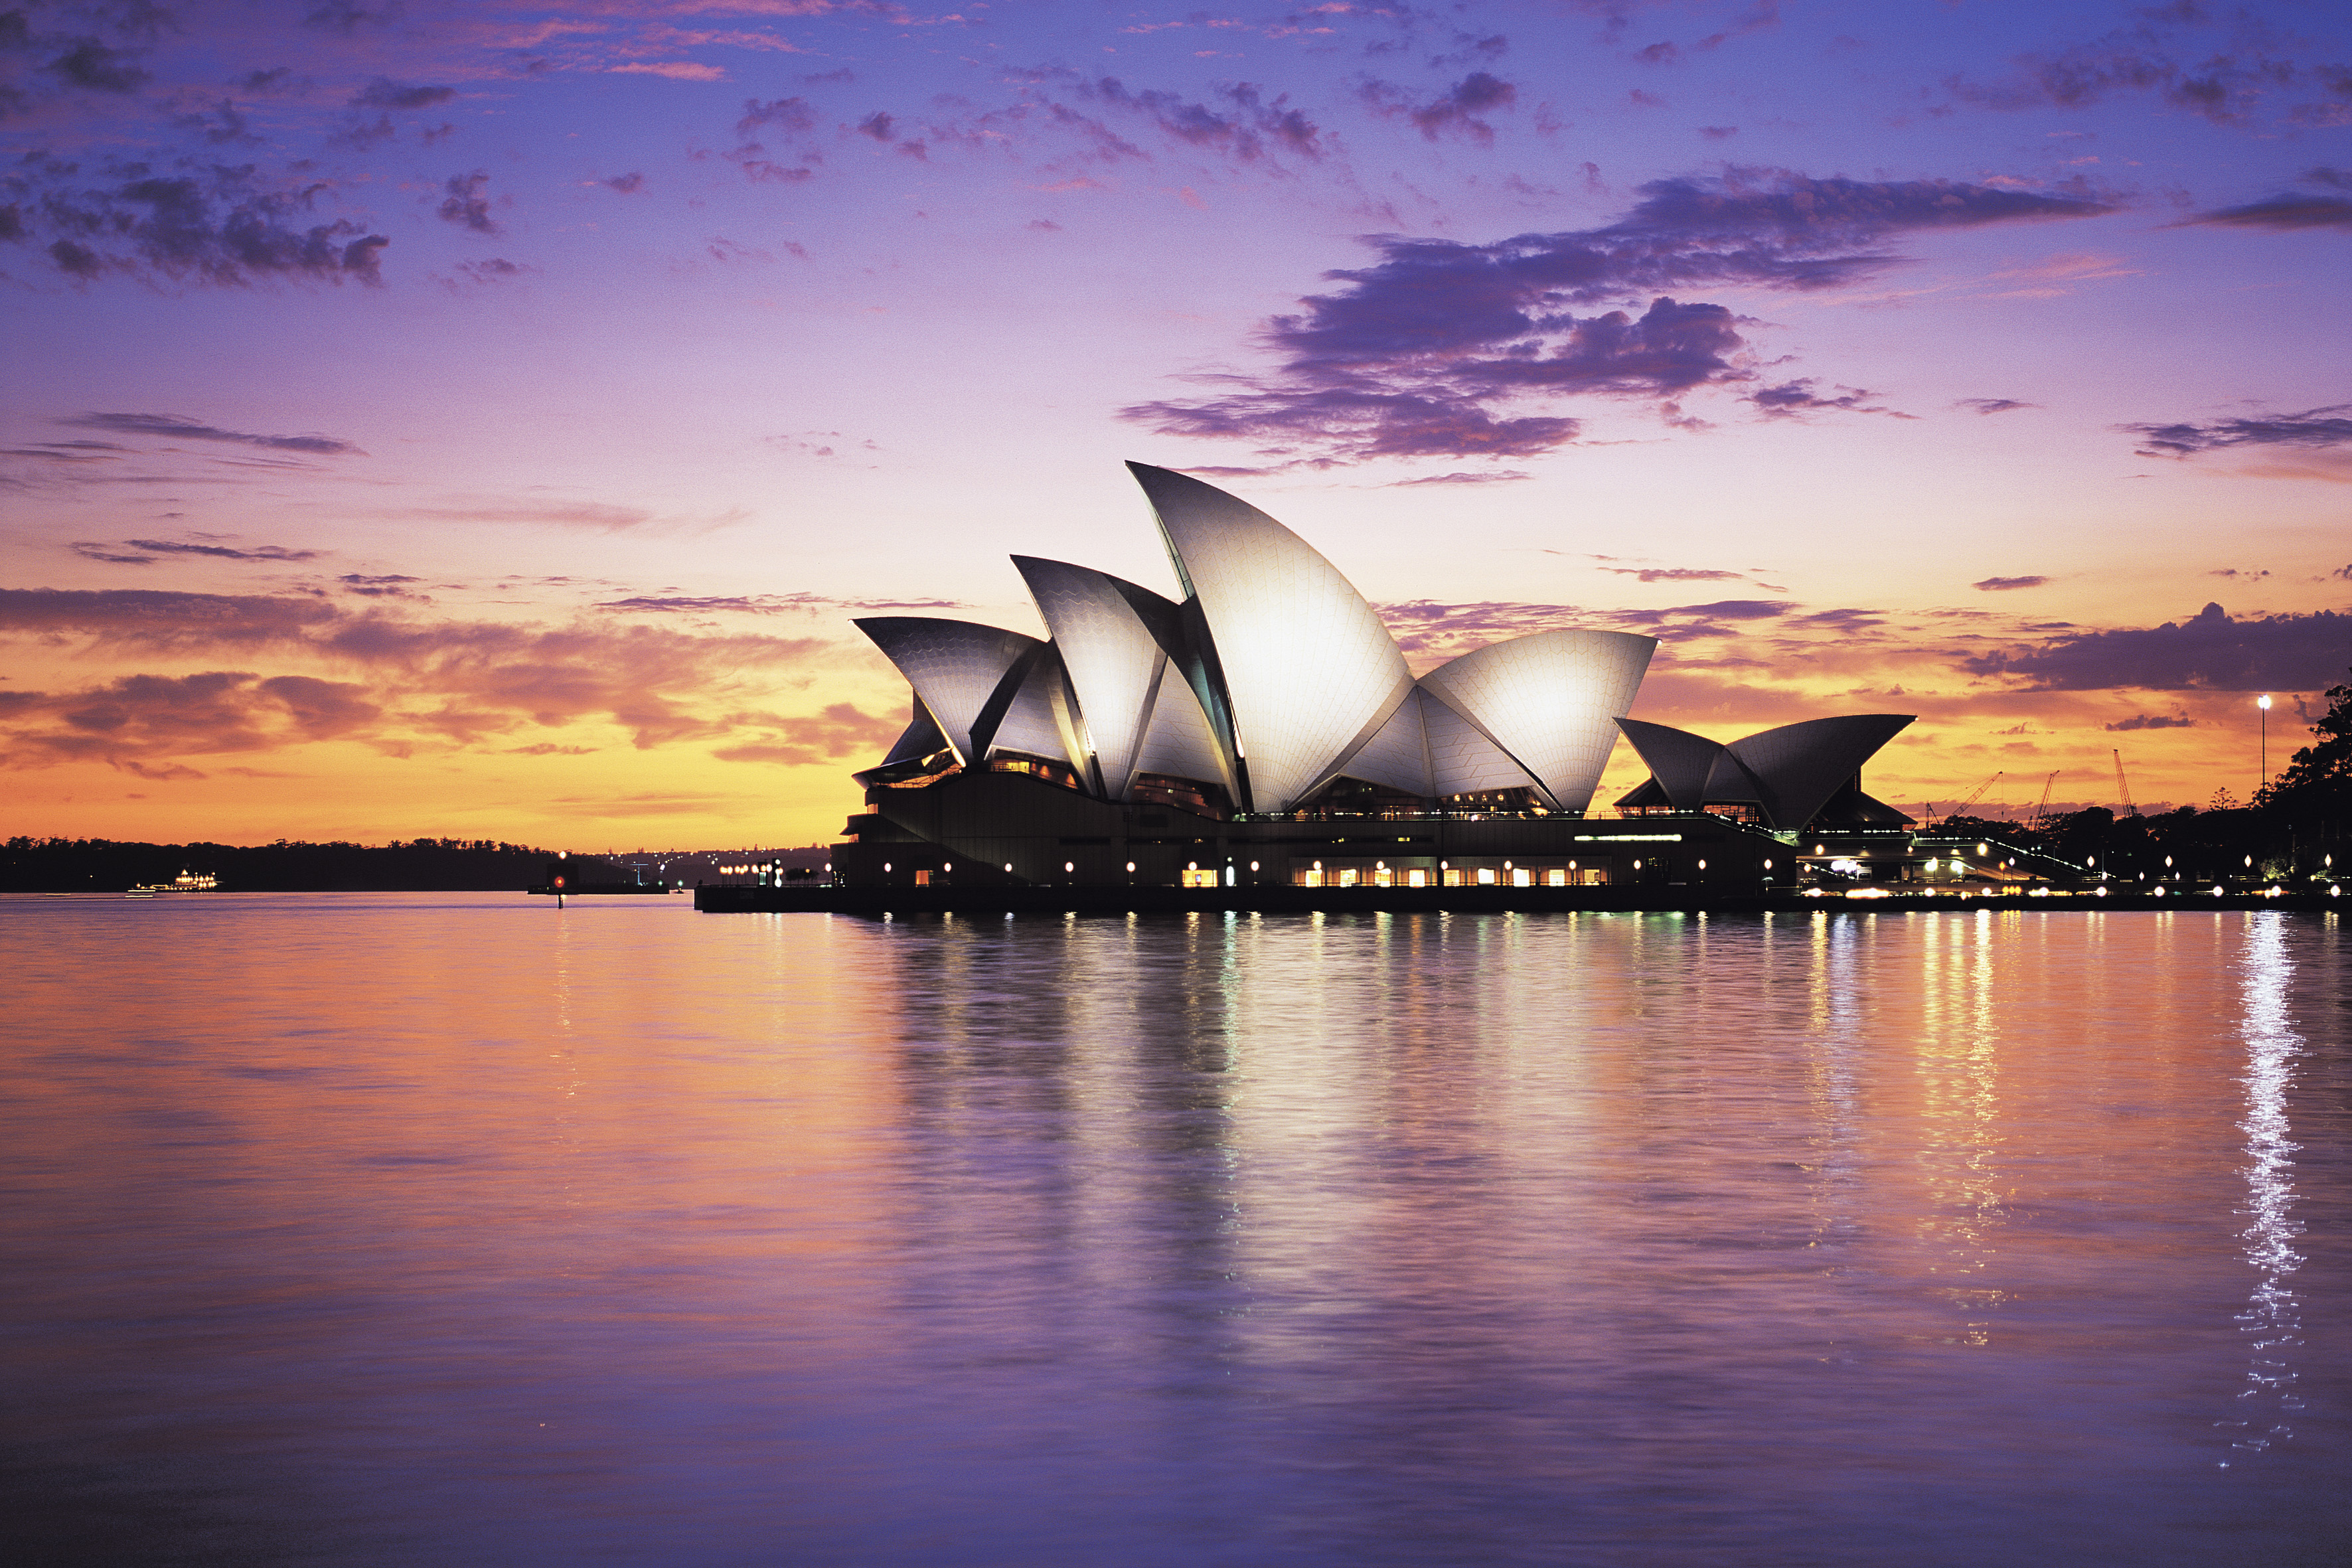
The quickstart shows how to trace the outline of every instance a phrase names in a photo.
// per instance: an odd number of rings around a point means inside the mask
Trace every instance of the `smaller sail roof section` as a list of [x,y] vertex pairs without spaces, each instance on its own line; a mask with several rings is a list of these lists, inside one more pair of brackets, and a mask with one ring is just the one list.
[[1421,685],[1471,721],[1538,781],[1544,791],[1564,810],[1583,810],[1589,803],[1618,733],[1614,721],[1631,706],[1656,647],[1656,639],[1630,634],[1588,630],[1561,630],[1510,639],[1466,654],[1423,676]]
[[1843,786],[1854,780],[1868,759],[1916,719],[1916,715],[1861,714],[1818,719],[1762,731],[1733,742],[1724,749],[1762,785],[1765,807],[1776,827],[1793,830],[1804,827]]
[[1031,653],[1045,647],[1039,639],[992,626],[942,618],[891,616],[861,618],[853,622],[900,670],[961,762],[970,767],[982,760],[991,730],[1008,704],[1000,704],[991,712],[991,702],[1006,676]]
[[[1706,803],[1709,773],[1725,752],[1722,743],[1689,731],[1653,722],[1620,717],[1615,721],[1650,771],[1652,780],[1666,798],[1662,802],[1678,811],[1696,811]],[[1630,795],[1619,804],[1630,804]]]
[[[1076,699],[1079,737],[1095,757],[1104,792],[1113,799],[1121,797],[1138,767],[1137,759],[1166,658],[1160,640],[1179,620],[1179,605],[1149,590],[1096,570],[1069,563],[1015,555],[1013,559],[1051,634]],[[1139,605],[1154,614],[1160,629],[1146,620]]]
[[1412,680],[1401,652],[1371,608],[1328,560],[1276,521],[1219,489],[1169,470],[1131,463],[1129,468],[1152,505],[1179,577],[1199,604],[1229,708],[1247,810],[1286,810],[1328,777],[1334,765],[1393,714]]
[[[1066,672],[1052,643],[1034,647],[1008,672],[973,731],[973,742],[987,756],[1003,752],[1066,763],[1083,779],[1087,774],[1087,753],[1076,731],[1075,706],[1070,698]],[[990,723],[990,715],[999,702],[1003,704],[1002,715]]]

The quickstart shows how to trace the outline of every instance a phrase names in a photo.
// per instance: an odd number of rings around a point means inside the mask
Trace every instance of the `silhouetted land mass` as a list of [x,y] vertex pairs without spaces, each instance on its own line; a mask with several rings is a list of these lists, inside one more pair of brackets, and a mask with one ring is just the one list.
[[2240,804],[2222,790],[2204,810],[2192,805],[2146,816],[2095,807],[2054,816],[2035,826],[1956,816],[1925,830],[1937,837],[1969,837],[2043,851],[2077,865],[2095,857],[2099,867],[2127,879],[2175,871],[2189,878],[2298,878],[2330,870],[2346,853],[2352,830],[2352,681],[2328,689],[2328,709],[2310,729],[2316,742],[2294,752],[2288,766],[2258,790],[2251,803]]
[[[346,842],[280,842],[249,847],[201,843],[180,845],[17,837],[0,847],[0,892],[120,891],[136,885],[168,882],[182,871],[214,874],[225,891],[410,891],[519,890],[546,882],[556,854],[546,849],[485,840],[426,839],[373,846]],[[602,857],[575,855],[565,864],[574,883],[632,880],[630,871]]]

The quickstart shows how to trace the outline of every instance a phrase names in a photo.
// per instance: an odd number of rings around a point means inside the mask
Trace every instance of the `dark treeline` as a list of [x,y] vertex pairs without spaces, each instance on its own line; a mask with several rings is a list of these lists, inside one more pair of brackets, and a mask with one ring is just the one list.
[[[346,842],[280,842],[251,847],[202,843],[167,845],[94,839],[16,837],[0,846],[0,892],[120,891],[137,885],[168,882],[183,871],[214,874],[224,891],[410,891],[517,890],[546,882],[551,851],[494,841],[423,838],[377,847]],[[577,881],[628,880],[628,874],[603,857],[572,857],[570,875]]]
[[2079,866],[2096,858],[2097,868],[2131,880],[2299,880],[2352,868],[2352,682],[2328,689],[2329,708],[2311,730],[2316,743],[2295,752],[2287,768],[2242,805],[2221,795],[2207,809],[2188,806],[2147,816],[2095,807],[2052,817],[2036,827],[1977,818],[1952,817],[1927,831],[1934,837],[1972,837],[2045,852]]

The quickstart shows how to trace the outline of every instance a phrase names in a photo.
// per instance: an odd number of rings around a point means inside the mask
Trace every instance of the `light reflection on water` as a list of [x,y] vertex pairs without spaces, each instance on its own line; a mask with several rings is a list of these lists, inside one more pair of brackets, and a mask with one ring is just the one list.
[[2352,1008],[2335,920],[2267,913],[906,920],[698,916],[668,903],[411,896],[1,904],[6,1050],[11,1510],[66,1561],[389,1563],[2334,1563],[2347,1556]]
[[2259,1452],[2294,1436],[2287,1416],[2305,1408],[2289,1352],[2302,1346],[2300,1306],[2289,1279],[2305,1261],[2294,1244],[2303,1228],[2294,1215],[2295,1197],[2288,1096],[2300,1040],[2288,1023],[2288,989],[2294,968],[2281,923],[2271,919],[2249,931],[2242,968],[2245,1116],[2238,1124],[2247,1136],[2246,1257],[2260,1277],[2246,1310],[2237,1315],[2253,1358],[2240,1396],[2246,1415],[2223,1426],[2239,1433],[2232,1446],[2241,1455]]

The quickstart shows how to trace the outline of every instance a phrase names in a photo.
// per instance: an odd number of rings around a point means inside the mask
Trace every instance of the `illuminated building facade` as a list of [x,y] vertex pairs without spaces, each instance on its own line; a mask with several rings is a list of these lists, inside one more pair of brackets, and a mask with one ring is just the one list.
[[[1727,745],[1628,718],[1656,640],[1612,631],[1552,630],[1479,647],[1417,678],[1375,612],[1327,559],[1274,519],[1215,487],[1170,470],[1129,464],[1150,505],[1183,596],[1180,601],[1083,565],[1014,556],[1049,638],[955,620],[892,616],[856,622],[908,680],[913,718],[882,763],[856,775],[868,795],[834,862],[849,885],[983,883],[1396,886],[1788,882],[1798,868],[1790,834],[1811,825],[1908,823],[1858,791],[1860,763],[1910,720],[1870,715],[1787,727]],[[1621,729],[1654,774],[1610,819],[1585,815]]]

